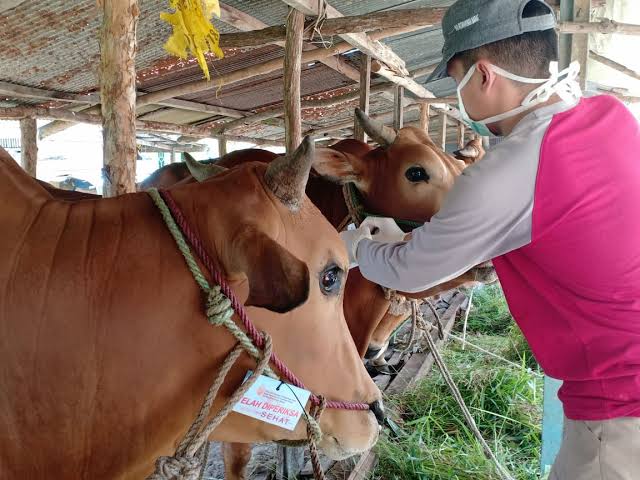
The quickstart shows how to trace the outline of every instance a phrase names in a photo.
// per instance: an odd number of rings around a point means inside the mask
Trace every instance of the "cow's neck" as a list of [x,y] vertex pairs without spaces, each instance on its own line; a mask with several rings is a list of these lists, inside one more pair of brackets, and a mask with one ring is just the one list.
[[306,190],[307,195],[310,199],[323,215],[335,228],[339,228],[349,214],[349,211],[343,197],[342,186],[316,175],[312,175],[309,179]]
[[[0,291],[8,295],[0,313],[0,331],[3,337],[11,336],[11,347],[3,349],[0,378],[14,378],[10,397],[0,395],[0,410],[9,413],[0,420],[0,431],[14,431],[11,441],[0,438],[0,451],[22,464],[14,478],[32,478],[36,469],[55,458],[56,446],[62,441],[69,456],[58,460],[60,478],[116,478],[126,470],[144,478],[158,453],[169,451],[191,422],[223,356],[232,348],[233,338],[211,327],[204,318],[201,294],[154,205],[144,192],[116,198],[70,203],[47,200],[36,206],[35,217],[11,244],[3,234],[0,262]],[[34,181],[27,178],[15,183],[43,198]],[[244,370],[231,373],[230,384],[240,383]],[[29,448],[33,443],[32,432],[38,429],[38,448]],[[25,405],[33,405],[33,398],[40,399],[31,411],[22,413]],[[8,188],[0,188],[1,198],[8,201]],[[40,417],[48,419],[47,429],[41,430]],[[21,419],[17,424],[6,424],[8,418]],[[212,205],[223,200],[210,196]],[[135,457],[141,463],[131,464],[130,459]],[[27,202],[23,197],[15,210]],[[167,421],[166,412],[171,411],[171,421]],[[72,423],[74,435],[67,434]],[[5,231],[12,232],[11,224]]]

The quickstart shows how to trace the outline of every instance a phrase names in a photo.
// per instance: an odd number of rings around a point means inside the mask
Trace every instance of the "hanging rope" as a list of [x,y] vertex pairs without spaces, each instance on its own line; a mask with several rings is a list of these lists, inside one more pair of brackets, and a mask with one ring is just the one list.
[[[424,337],[426,338],[427,344],[433,356],[435,362],[454,398],[461,410],[464,418],[469,428],[482,447],[486,457],[494,464],[497,472],[502,480],[515,480],[506,469],[499,461],[489,446],[479,430],[458,388],[441,356],[429,331],[426,331]],[[412,316],[417,318],[421,316],[418,306],[418,304],[415,300],[412,304]],[[439,316],[430,302],[427,302],[438,319]]]
[[224,405],[209,422],[202,426],[209,415],[214,400],[228,373],[244,350],[243,346],[238,344],[226,358],[207,394],[197,416],[172,456],[162,456],[157,459],[155,471],[146,480],[197,480],[204,465],[202,459],[202,451],[210,435],[222,422],[232,410],[234,406],[267,368],[272,352],[272,342],[270,336],[265,333],[265,347],[262,353],[259,363],[248,379],[237,388]]

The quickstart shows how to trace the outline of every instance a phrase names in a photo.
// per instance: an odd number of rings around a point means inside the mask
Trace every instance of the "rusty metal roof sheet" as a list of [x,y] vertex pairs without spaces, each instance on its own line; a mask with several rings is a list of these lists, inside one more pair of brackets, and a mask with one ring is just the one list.
[[[74,93],[94,92],[98,87],[99,47],[98,43],[101,13],[94,0],[27,0],[0,14],[0,80],[27,86]],[[259,109],[282,102],[282,70],[228,85],[218,86],[214,76],[259,64],[283,55],[283,49],[274,45],[252,50],[228,49],[224,59],[209,62],[213,75],[212,88],[182,98],[196,102],[247,111]],[[160,12],[169,9],[167,0],[145,0],[140,2],[141,9],[137,33],[138,47],[136,63],[140,91],[150,92],[202,79],[202,73],[193,60],[181,60],[168,56],[162,46],[170,34],[170,27],[160,19]],[[439,28],[430,28],[385,40],[406,63],[410,70],[438,62],[442,42]],[[454,0],[330,0],[331,4],[346,16],[396,8],[415,8],[427,6],[449,6]],[[352,85],[351,80],[320,63],[302,66],[302,95],[307,95]],[[227,4],[249,14],[270,25],[285,23],[288,7],[280,0],[226,0]],[[171,109],[158,109],[145,117],[177,123],[197,123],[217,118],[205,113]],[[311,126],[333,124],[352,115],[352,104],[321,110],[314,113],[304,112],[305,120]],[[0,106],[41,103],[37,101],[0,98]],[[271,125],[260,125],[251,129],[266,135],[265,130],[274,136],[282,127]],[[216,20],[214,22],[221,32],[233,32],[235,28]],[[376,100],[371,110],[391,108],[387,101]],[[350,63],[357,55],[345,55]]]

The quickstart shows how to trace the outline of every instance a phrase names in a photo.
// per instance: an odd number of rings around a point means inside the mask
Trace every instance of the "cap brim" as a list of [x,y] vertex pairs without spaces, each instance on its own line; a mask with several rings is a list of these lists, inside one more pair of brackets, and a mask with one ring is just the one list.
[[425,83],[428,83],[448,77],[449,75],[447,71],[448,61],[447,59],[443,59],[437,66],[435,69],[427,79]]

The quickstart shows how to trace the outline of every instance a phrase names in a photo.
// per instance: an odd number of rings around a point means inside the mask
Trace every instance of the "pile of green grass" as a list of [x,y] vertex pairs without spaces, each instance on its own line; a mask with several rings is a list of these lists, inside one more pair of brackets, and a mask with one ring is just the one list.
[[[477,291],[474,300],[475,306],[470,315],[467,338],[472,343],[522,365],[520,369],[469,348],[463,350],[459,342],[449,342],[442,352],[445,360],[481,432],[500,460],[518,480],[538,479],[541,426],[542,379],[528,371],[537,367],[519,330],[513,323],[499,288],[491,286]],[[400,435],[384,434],[378,444],[377,451],[380,460],[373,477],[382,479],[459,480],[481,480],[498,478],[492,463],[485,459],[481,446],[467,428],[459,408],[435,366],[429,376],[412,390],[387,400],[403,419]]]

